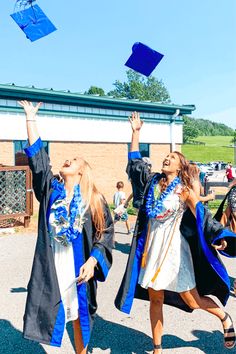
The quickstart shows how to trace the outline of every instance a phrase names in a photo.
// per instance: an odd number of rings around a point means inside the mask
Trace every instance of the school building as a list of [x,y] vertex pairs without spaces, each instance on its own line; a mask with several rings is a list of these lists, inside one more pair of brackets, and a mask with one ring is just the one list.
[[58,91],[51,89],[40,89],[33,87],[20,87],[12,84],[10,85],[0,85],[0,164],[11,166],[27,164],[27,160],[23,152],[23,147],[27,138],[26,131],[25,117],[22,108],[18,105],[17,100],[29,100],[35,102],[43,102],[38,115],[38,128],[41,137],[49,154],[54,173],[58,173],[60,167],[65,160],[78,156],[82,156],[88,161],[92,168],[97,187],[101,190],[109,202],[111,203],[117,181],[122,180],[125,184],[125,190],[127,194],[132,190],[125,171],[131,136],[131,128],[128,119],[132,111],[140,111],[141,118],[144,122],[141,132],[140,141],[140,150],[143,156],[149,156],[153,164],[153,171],[159,171],[163,159],[170,151],[181,150],[183,131],[183,122],[182,115],[190,115],[196,106],[191,105],[162,104],[162,103],[123,98],[117,99],[110,96],[85,95],[80,93],[73,93],[69,91]]

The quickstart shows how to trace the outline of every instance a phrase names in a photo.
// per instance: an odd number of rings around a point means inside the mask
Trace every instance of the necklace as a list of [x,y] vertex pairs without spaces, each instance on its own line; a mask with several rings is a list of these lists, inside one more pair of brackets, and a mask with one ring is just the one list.
[[74,195],[70,198],[66,196],[66,192],[64,187],[57,188],[60,192],[60,197],[56,200],[52,206],[51,211],[53,214],[53,220],[51,224],[55,229],[56,233],[51,233],[51,237],[52,237],[57,241],[61,243],[66,246],[70,243],[80,235],[82,231],[84,220],[84,207],[80,190],[80,186],[76,185],[74,188]]
[[163,203],[164,201],[167,197],[175,188],[179,183],[180,185],[180,179],[179,177],[175,177],[173,181],[168,185],[165,191],[161,193],[159,197],[155,199],[154,190],[155,186],[158,182],[158,176],[154,176],[146,198],[146,215],[150,218],[155,218],[163,211],[164,207]]

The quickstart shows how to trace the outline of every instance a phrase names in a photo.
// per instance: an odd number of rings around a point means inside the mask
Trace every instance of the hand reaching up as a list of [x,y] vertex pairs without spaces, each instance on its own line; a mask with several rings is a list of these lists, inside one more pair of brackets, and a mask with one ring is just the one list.
[[143,124],[143,122],[140,118],[140,114],[137,112],[132,112],[132,114],[130,118],[129,116],[129,121],[130,121],[133,132],[138,131],[140,130]]
[[37,103],[35,107],[33,104],[33,103],[26,100],[21,100],[23,101],[18,101],[18,104],[23,107],[26,115],[26,120],[29,121],[36,121],[36,115],[38,111],[40,106],[41,106],[41,102]]

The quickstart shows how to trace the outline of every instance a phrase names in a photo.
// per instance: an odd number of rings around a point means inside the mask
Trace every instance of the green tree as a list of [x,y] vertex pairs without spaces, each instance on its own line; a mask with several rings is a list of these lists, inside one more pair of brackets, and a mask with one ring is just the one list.
[[130,69],[126,73],[127,77],[127,81],[122,83],[121,81],[117,80],[114,82],[115,89],[107,93],[117,98],[124,97],[131,99],[147,100],[166,103],[170,103],[170,96],[166,88],[161,80],[159,80],[152,76],[146,78],[140,74]]
[[236,130],[234,130],[233,139],[232,138],[231,143],[234,143],[232,144],[236,145]]
[[105,96],[105,92],[102,88],[95,86],[89,86],[91,87],[87,90],[89,91],[85,91],[84,94],[97,94],[101,96]]
[[183,116],[184,125],[183,128],[183,143],[187,143],[191,141],[193,139],[197,138],[199,135],[199,131],[195,124],[194,120],[186,116]]

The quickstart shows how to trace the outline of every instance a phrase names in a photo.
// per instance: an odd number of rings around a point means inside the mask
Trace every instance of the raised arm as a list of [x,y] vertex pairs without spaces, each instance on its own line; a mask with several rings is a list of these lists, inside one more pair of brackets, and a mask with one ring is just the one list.
[[140,120],[140,116],[138,112],[133,112],[129,120],[131,124],[132,131],[131,146],[130,151],[128,155],[128,164],[126,170],[128,177],[131,182],[133,194],[133,206],[138,209],[142,203],[144,190],[150,173],[150,169],[146,163],[142,159],[142,157],[139,151],[139,137],[141,128],[144,123]]
[[194,180],[192,183],[192,188],[197,197],[198,197],[199,201],[204,202],[209,202],[207,201],[214,200],[215,198],[215,194],[213,190],[212,193],[210,193],[206,195],[202,196],[201,193],[201,185],[199,180]]
[[143,124],[143,121],[140,120],[140,116],[138,112],[133,112],[130,118],[129,118],[131,125],[132,130],[132,134],[131,143],[130,152],[137,151],[139,151],[139,137],[141,128]]
[[41,102],[39,102],[35,107],[31,102],[24,100],[22,101],[18,101],[19,105],[23,107],[25,112],[26,118],[26,125],[29,144],[32,145],[39,139],[38,129],[37,128],[36,115],[40,106],[41,106]]
[[32,171],[33,175],[33,186],[36,197],[40,202],[42,197],[50,188],[50,183],[53,176],[51,169],[49,158],[46,152],[43,147],[43,144],[39,136],[37,126],[36,119],[36,115],[41,104],[42,103],[38,103],[35,107],[31,102],[25,100],[18,102],[20,106],[24,108],[25,113],[26,117],[26,124],[29,146],[25,150],[25,152],[29,158],[29,165]]

